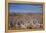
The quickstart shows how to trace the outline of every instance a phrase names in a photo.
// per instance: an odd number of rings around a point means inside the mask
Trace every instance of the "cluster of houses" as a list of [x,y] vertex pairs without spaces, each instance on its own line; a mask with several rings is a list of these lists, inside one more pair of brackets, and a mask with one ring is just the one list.
[[30,16],[26,15],[22,15],[24,16],[20,16],[10,17],[9,24],[10,29],[11,28],[22,29],[36,29],[34,28],[39,29],[40,27],[40,22],[38,17],[34,17],[34,18]]

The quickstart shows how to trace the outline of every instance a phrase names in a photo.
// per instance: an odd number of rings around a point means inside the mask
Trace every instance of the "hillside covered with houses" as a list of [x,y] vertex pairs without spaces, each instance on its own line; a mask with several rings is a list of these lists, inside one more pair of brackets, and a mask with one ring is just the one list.
[[9,23],[8,27],[10,28],[8,29],[14,29],[12,30],[17,29],[43,29],[43,15],[39,13],[40,14],[36,13],[9,13],[9,19],[7,20],[9,20],[8,24]]

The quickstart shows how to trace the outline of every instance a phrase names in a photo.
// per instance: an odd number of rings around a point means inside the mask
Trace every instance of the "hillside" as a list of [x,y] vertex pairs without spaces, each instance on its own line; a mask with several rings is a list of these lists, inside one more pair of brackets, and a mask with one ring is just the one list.
[[[10,23],[10,21],[14,21],[12,22],[14,26],[15,25],[14,28],[16,28],[16,27],[19,28],[16,26],[16,24],[13,23],[16,23],[17,21],[19,22],[19,21],[25,22],[25,21],[30,21],[31,22],[31,19],[33,21],[34,19],[38,19],[40,24],[43,24],[43,15],[41,13],[9,13],[9,23]],[[37,21],[37,20],[36,20]],[[26,23],[27,23],[27,22]],[[24,23],[25,24],[25,23]],[[10,27],[10,26],[9,27]],[[12,26],[13,27],[13,26]]]

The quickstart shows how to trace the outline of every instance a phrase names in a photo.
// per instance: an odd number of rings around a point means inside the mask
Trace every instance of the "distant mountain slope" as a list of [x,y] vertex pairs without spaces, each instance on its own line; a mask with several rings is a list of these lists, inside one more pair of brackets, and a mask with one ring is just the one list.
[[42,13],[33,13],[27,12],[29,13],[7,13],[11,16],[20,15],[42,15]]

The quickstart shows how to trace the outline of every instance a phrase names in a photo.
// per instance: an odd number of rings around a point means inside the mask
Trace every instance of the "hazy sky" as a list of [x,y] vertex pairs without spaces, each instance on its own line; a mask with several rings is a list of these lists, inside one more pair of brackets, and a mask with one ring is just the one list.
[[42,13],[42,5],[38,4],[38,5],[26,4],[9,4],[9,10],[11,13],[14,12],[26,12],[37,13]]

